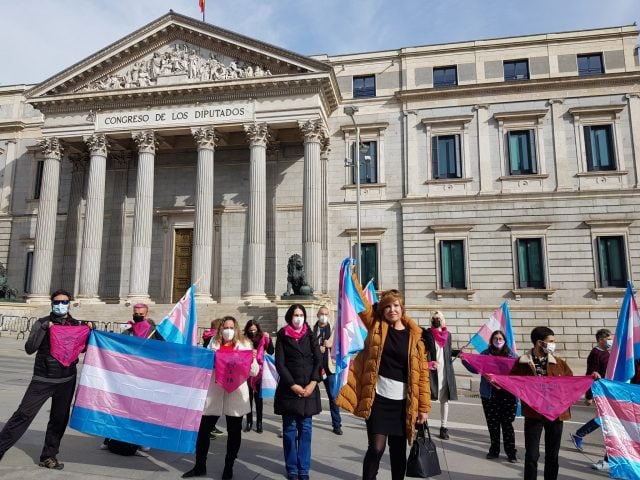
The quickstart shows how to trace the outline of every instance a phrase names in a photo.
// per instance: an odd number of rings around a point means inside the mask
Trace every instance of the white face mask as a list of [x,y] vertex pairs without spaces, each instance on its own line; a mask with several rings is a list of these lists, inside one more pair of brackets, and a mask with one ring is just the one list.
[[613,341],[612,339],[608,339],[607,341],[606,339],[606,347],[607,349],[611,349],[613,345]]
[[235,335],[235,329],[231,328],[225,328],[224,330],[223,328],[222,336],[225,341],[232,341]]
[[319,318],[319,323],[323,325],[325,325],[328,321],[328,316],[326,315],[320,315]]
[[553,354],[556,348],[556,344],[553,342],[549,342],[551,343],[547,343],[546,347],[543,347],[543,352],[546,354]]
[[297,329],[302,327],[302,326],[304,322],[304,316],[293,316],[292,319],[292,326]]

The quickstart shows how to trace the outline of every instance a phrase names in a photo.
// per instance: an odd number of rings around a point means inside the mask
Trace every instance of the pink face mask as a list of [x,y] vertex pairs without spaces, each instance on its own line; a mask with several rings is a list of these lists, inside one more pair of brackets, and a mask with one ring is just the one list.
[[504,340],[500,340],[494,339],[492,342],[493,346],[498,349],[502,349],[505,344],[505,342]]

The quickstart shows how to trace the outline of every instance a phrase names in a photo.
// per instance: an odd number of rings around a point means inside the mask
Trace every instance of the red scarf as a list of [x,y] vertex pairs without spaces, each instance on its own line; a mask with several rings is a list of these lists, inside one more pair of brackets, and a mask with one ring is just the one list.
[[146,318],[144,320],[137,322],[131,321],[127,322],[131,325],[131,329],[134,336],[141,338],[146,338],[149,333],[151,329],[151,325]]
[[431,327],[430,329],[434,339],[437,344],[442,348],[444,348],[447,342],[448,336],[448,332],[446,328],[447,327],[441,327],[441,331],[437,328]]
[[308,328],[306,323],[304,323],[302,327],[299,331],[296,331],[291,325],[287,324],[285,327],[285,332],[284,330],[285,335],[295,339],[297,343],[307,332]]

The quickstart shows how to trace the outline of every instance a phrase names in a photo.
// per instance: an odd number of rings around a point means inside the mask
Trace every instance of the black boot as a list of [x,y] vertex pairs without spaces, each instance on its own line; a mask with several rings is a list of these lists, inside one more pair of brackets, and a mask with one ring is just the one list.
[[246,432],[250,432],[252,428],[253,421],[253,417],[252,413],[248,413],[246,416],[246,423],[245,427],[243,431]]
[[182,475],[182,478],[187,478],[205,476],[206,474],[206,468],[204,467],[195,466],[195,467],[188,471]]
[[230,459],[227,455],[225,458],[225,464],[222,475],[222,480],[229,480],[233,478],[233,469],[234,459]]
[[259,434],[263,433],[263,427],[261,419],[256,422],[256,432]]

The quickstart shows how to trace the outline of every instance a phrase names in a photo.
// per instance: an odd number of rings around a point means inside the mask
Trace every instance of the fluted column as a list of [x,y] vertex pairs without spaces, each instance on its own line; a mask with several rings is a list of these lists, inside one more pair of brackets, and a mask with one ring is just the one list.
[[265,289],[266,257],[266,153],[269,134],[267,123],[255,124],[244,126],[250,146],[250,186],[248,230],[247,235],[248,251],[247,274],[246,282],[247,288],[244,296],[255,301],[266,300]]
[[105,134],[94,134],[85,138],[90,154],[90,162],[82,246],[80,274],[79,297],[85,301],[94,302],[98,300],[98,290],[100,273],[102,238],[103,231],[106,170],[106,164],[108,145]]
[[304,163],[303,186],[302,256],[309,285],[315,290],[321,290],[322,274],[321,270],[322,258],[322,191],[321,166],[320,161],[321,147],[327,136],[322,121],[318,119],[300,123],[300,128],[304,136]]
[[148,301],[149,297],[148,292],[150,269],[152,231],[154,182],[154,168],[156,144],[155,134],[152,130],[133,133],[133,138],[139,148],[136,190],[136,200],[134,214],[129,290],[128,300],[132,302],[137,301]]
[[199,281],[196,290],[196,302],[212,302],[211,283],[213,245],[214,189],[214,150],[217,139],[214,128],[199,128],[191,130],[198,147],[197,177],[195,202],[194,226],[192,260],[192,282]]
[[55,240],[59,182],[62,153],[63,149],[57,138],[51,137],[39,142],[44,154],[44,162],[36,228],[32,272],[31,291],[28,295],[28,300],[33,303],[48,303],[50,294],[54,246]]

